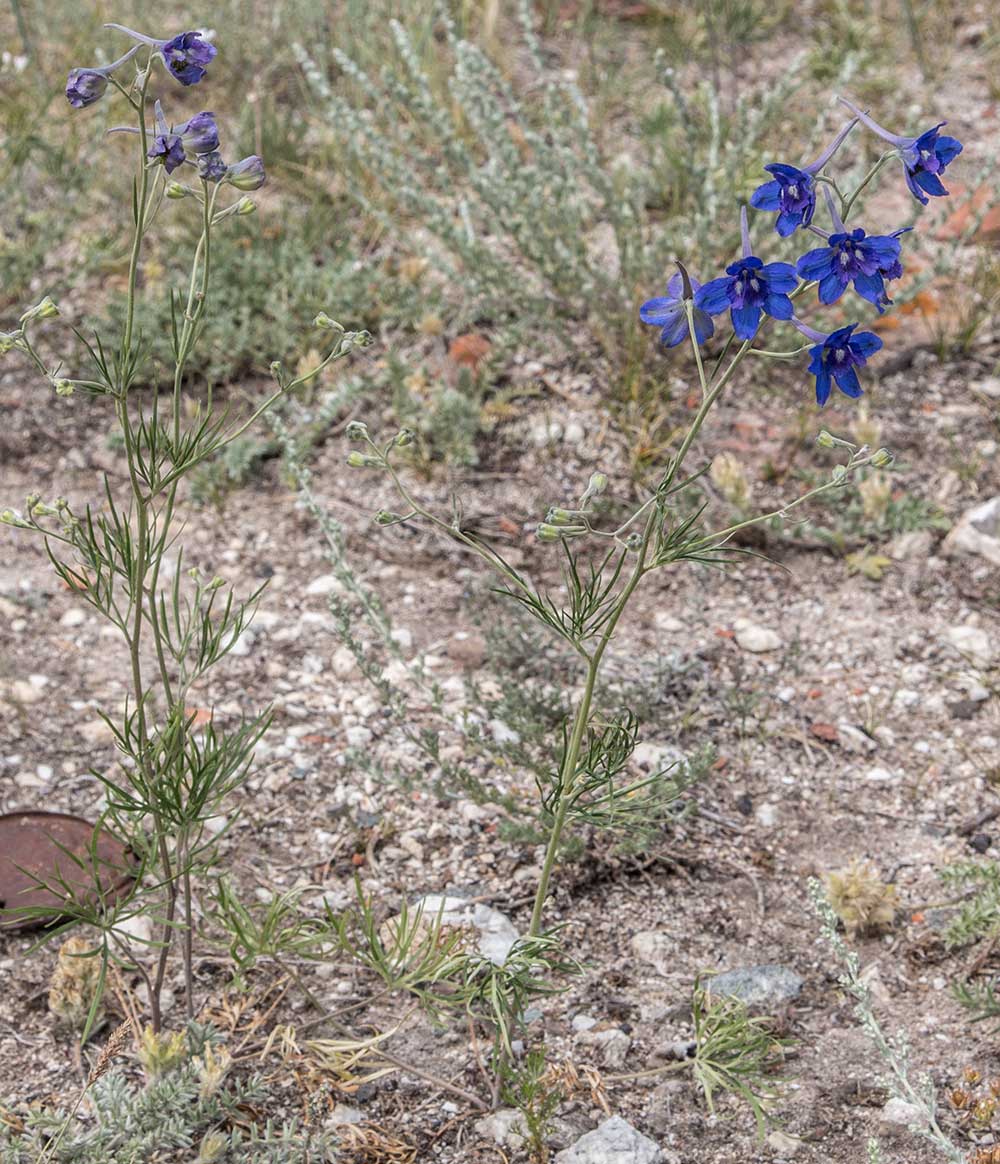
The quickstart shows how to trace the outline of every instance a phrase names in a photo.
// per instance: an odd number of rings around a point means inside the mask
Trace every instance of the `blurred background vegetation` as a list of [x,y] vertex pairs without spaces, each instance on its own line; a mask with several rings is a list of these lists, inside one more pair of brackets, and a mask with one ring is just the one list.
[[[259,152],[270,175],[256,217],[228,223],[216,250],[218,300],[205,330],[198,376],[217,384],[253,382],[275,358],[297,365],[314,358],[308,325],[317,310],[378,334],[385,357],[369,361],[354,389],[377,397],[394,419],[421,427],[430,458],[473,464],[478,440],[517,408],[508,377],[512,359],[559,358],[596,376],[639,470],[670,440],[671,367],[637,317],[637,304],[659,292],[676,256],[704,279],[737,245],[737,207],[760,181],[762,161],[810,159],[843,121],[833,101],[839,91],[873,107],[886,124],[922,128],[947,114],[958,137],[968,136],[956,72],[975,60],[995,99],[1000,81],[1000,15],[994,6],[908,0],[703,0],[521,0],[343,0],[339,2],[219,0],[209,10],[132,1],[1,0],[3,134],[0,144],[0,317],[12,316],[28,300],[50,292],[85,329],[120,313],[127,258],[128,198],[123,161],[132,139],[102,136],[123,113],[120,101],[72,112],[62,93],[69,68],[112,60],[125,41],[100,25],[112,20],[164,37],[208,20],[221,51],[203,85],[161,94],[173,121],[207,106],[220,116],[228,159]],[[1000,278],[995,246],[967,247],[987,208],[976,201],[953,233],[947,258],[926,231],[912,237],[919,276],[901,287],[896,301],[924,311],[922,287],[961,250],[966,293],[960,317],[934,323],[942,350],[967,344],[996,305]],[[151,348],[150,380],[161,374],[169,335],[169,288],[180,283],[196,228],[186,204],[165,204],[152,239],[141,325]],[[947,209],[952,214],[991,178],[972,148],[963,160],[963,193]],[[851,142],[850,163],[860,174],[878,152],[870,135]],[[780,244],[768,225],[757,228],[760,251],[777,258]],[[442,378],[437,362],[449,351],[458,373]],[[901,198],[896,212],[909,222],[921,208]]]

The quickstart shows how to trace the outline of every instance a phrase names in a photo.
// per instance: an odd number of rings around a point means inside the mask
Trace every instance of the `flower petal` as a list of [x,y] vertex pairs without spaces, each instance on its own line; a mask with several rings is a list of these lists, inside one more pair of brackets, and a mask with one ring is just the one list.
[[734,330],[738,338],[745,341],[752,339],[758,328],[761,315],[761,307],[751,306],[737,308],[732,308],[731,315]]
[[679,311],[683,315],[683,309],[677,298],[668,296],[651,299],[642,305],[639,310],[640,318],[644,323],[661,326],[671,321]]
[[731,307],[728,292],[732,279],[723,275],[703,285],[695,295],[695,306],[712,315],[721,313]]
[[780,205],[781,185],[776,179],[759,186],[750,197],[750,204],[753,208],[769,211],[779,211]]
[[863,393],[855,368],[849,365],[848,367],[833,368],[833,377],[840,391],[845,395],[852,398],[859,398]]
[[818,292],[820,301],[825,304],[831,304],[837,301],[845,291],[848,284],[848,279],[841,271],[834,269],[824,276],[820,282]]
[[870,332],[862,332],[851,337],[849,343],[852,353],[865,360],[883,348],[883,340],[875,334]]
[[787,294],[770,291],[766,297],[765,304],[765,311],[772,317],[779,320],[789,320],[793,313],[793,305]]
[[816,373],[816,398],[818,405],[823,406],[827,403],[831,392],[831,382],[829,370],[821,364],[820,368]]
[[761,273],[766,277],[770,290],[782,293],[786,293],[797,288],[799,280],[796,269],[792,264],[783,262],[772,262],[763,267]]
[[834,257],[834,251],[829,247],[820,247],[806,253],[797,260],[796,269],[800,278],[807,280],[819,279],[829,272],[831,262]]

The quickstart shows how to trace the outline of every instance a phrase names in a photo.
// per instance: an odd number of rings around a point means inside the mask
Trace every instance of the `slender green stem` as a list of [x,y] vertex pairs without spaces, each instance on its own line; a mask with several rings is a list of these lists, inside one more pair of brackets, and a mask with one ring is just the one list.
[[140,142],[139,151],[139,182],[135,197],[135,231],[129,265],[126,308],[126,318],[123,332],[122,349],[123,359],[127,360],[132,349],[137,280],[141,249],[145,226],[149,185],[148,152],[148,140],[145,116],[147,93],[151,77],[151,67],[148,62],[143,76],[139,100],[137,104]]
[[577,711],[571,736],[561,765],[559,777],[559,799],[548,840],[542,869],[536,891],[528,936],[536,937],[541,931],[544,908],[548,895],[549,886],[558,855],[569,809],[572,805],[580,754],[590,717],[594,691],[603,657],[632,594],[645,574],[645,561],[649,543],[659,512],[655,507],[648,516],[641,549],[629,578],[618,597],[594,653],[589,659],[584,691]]
[[861,182],[844,203],[841,217],[846,221],[859,196],[880,171],[887,162],[897,155],[895,151],[889,151],[881,156],[872,166]]

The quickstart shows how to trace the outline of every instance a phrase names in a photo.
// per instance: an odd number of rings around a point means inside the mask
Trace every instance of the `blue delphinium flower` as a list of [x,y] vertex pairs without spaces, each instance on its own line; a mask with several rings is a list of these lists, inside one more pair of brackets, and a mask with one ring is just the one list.
[[134,56],[141,46],[136,45],[118,60],[110,65],[90,68],[74,68],[69,73],[65,90],[67,99],[73,108],[84,108],[98,101],[106,91],[111,73]]
[[242,191],[254,191],[265,185],[266,177],[263,163],[260,157],[256,155],[251,155],[230,167],[225,180],[230,184]]
[[202,111],[186,122],[176,127],[174,132],[182,138],[186,150],[198,155],[211,153],[219,149],[219,135],[214,112]]
[[811,360],[808,371],[816,377],[816,400],[821,407],[828,402],[833,382],[843,394],[851,398],[857,398],[864,394],[855,369],[865,366],[869,358],[883,347],[883,341],[872,332],[854,333],[857,323],[826,333],[819,332],[793,317],[792,322],[801,333],[815,342],[815,346],[809,349]]
[[[903,270],[900,257],[901,246],[899,236],[913,228],[902,228],[887,236],[868,236],[862,228],[848,229],[840,218],[829,190],[824,189],[834,231],[826,237],[828,245],[810,251],[797,260],[796,269],[803,280],[817,280],[819,299],[824,305],[836,302],[852,282],[857,293],[876,306],[880,314],[891,301],[885,291],[885,280],[901,277]],[[811,231],[823,235],[814,226]]]
[[161,49],[164,61],[169,71],[181,84],[188,86],[197,83],[205,76],[206,68],[217,54],[217,49],[203,38],[197,31],[183,33],[166,42]]
[[[640,317],[644,323],[661,327],[660,341],[665,347],[673,347],[681,343],[689,334],[687,315],[683,294],[684,288],[682,275],[677,273],[668,280],[665,296],[651,299],[640,306]],[[711,317],[701,306],[701,299],[704,288],[693,276],[688,276],[692,294],[695,337],[699,345],[714,334],[714,323]]]
[[868,128],[898,149],[904,165],[906,181],[911,194],[924,205],[928,204],[928,195],[938,197],[949,194],[939,177],[964,148],[957,139],[938,132],[946,122],[939,123],[917,137],[907,137],[890,133],[844,98],[840,98],[843,104],[847,105]]
[[119,24],[108,24],[107,27],[121,31],[160,54],[168,70],[182,85],[189,86],[200,82],[205,75],[207,67],[217,54],[217,49],[198,31],[188,31],[167,39],[151,38]]
[[778,211],[775,229],[780,236],[786,237],[801,227],[807,227],[812,220],[816,202],[815,177],[831,159],[857,122],[856,117],[842,129],[823,153],[811,164],[801,167],[780,163],[769,164],[763,168],[773,175],[773,180],[758,187],[751,196],[750,203],[754,208],[769,211]]
[[199,176],[206,181],[219,183],[226,177],[229,168],[219,151],[211,151],[198,156],[197,161]]
[[[154,114],[156,128],[152,144],[147,153],[153,164],[161,163],[169,175],[187,160],[184,142],[179,132],[170,129],[166,122],[160,102],[156,101],[154,105]],[[139,132],[128,126],[124,131],[131,132]]]
[[735,333],[742,340],[751,340],[759,327],[761,315],[765,313],[777,319],[789,320],[793,313],[793,306],[788,294],[799,284],[795,269],[791,264],[780,262],[765,264],[751,253],[746,207],[741,208],[741,229],[743,244],[743,258],[727,267],[727,275],[715,279],[701,287],[699,307],[713,316],[729,309]]

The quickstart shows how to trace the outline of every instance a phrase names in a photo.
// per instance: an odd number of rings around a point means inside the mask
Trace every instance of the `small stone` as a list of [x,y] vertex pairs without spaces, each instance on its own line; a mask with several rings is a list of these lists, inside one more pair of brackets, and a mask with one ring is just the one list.
[[361,1109],[337,1102],[327,1122],[333,1125],[354,1125],[362,1123],[366,1117]]
[[348,746],[352,748],[363,747],[371,742],[373,738],[372,732],[368,729],[362,726],[352,726],[345,729],[345,736]]
[[943,549],[945,553],[957,556],[964,554],[980,556],[994,565],[1000,565],[1000,494],[965,512],[944,540]]
[[577,1032],[585,1032],[590,1030],[597,1025],[598,1020],[591,1015],[583,1014],[578,1014],[573,1017],[571,1024],[573,1030]]
[[993,376],[981,380],[971,385],[972,390],[983,394],[995,399],[1000,399],[1000,376]]
[[102,719],[97,719],[80,726],[78,731],[87,743],[95,745],[111,741],[114,737],[114,733],[111,727]]
[[802,1145],[802,1140],[780,1130],[776,1130],[768,1135],[766,1142],[770,1148],[784,1158],[789,1158],[798,1152]]
[[638,744],[632,754],[633,761],[643,770],[649,773],[663,771],[686,761],[685,753],[675,746],[670,744],[646,741]]
[[750,1009],[760,1009],[779,1006],[797,998],[805,982],[800,975],[786,967],[774,964],[756,966],[736,969],[717,975],[708,982],[708,989],[712,994],[740,999]]
[[44,699],[44,691],[42,687],[26,680],[18,680],[11,681],[9,688],[9,696],[15,703],[26,704],[32,704]]
[[752,653],[764,653],[780,649],[784,643],[781,637],[772,629],[758,625],[744,619],[738,619],[734,625],[735,641],[742,649]]
[[476,1121],[474,1125],[475,1130],[482,1138],[513,1150],[519,1149],[525,1142],[527,1134],[522,1114],[516,1109],[501,1109]]
[[893,781],[897,778],[890,770],[880,767],[873,767],[866,773],[866,779],[871,782],[878,783],[888,783]]
[[86,620],[86,615],[85,611],[78,607],[72,607],[64,613],[60,620],[60,624],[64,627],[71,628],[82,625]]
[[866,733],[852,724],[840,720],[836,726],[837,730],[837,737],[842,746],[850,751],[858,753],[868,753],[877,749],[877,742]]
[[679,632],[685,630],[685,625],[683,621],[674,616],[662,611],[657,611],[654,615],[654,624],[658,630],[669,632]]
[[631,952],[640,961],[651,965],[658,973],[666,974],[669,967],[676,959],[676,941],[670,935],[657,931],[641,931],[633,935],[630,944]]
[[663,1164],[663,1153],[656,1143],[639,1132],[621,1117],[613,1116],[579,1139],[576,1143],[560,1152],[554,1157],[554,1164]]
[[335,676],[342,679],[350,677],[358,672],[357,661],[352,651],[348,647],[344,646],[334,652],[331,661],[331,668]]
[[325,596],[333,594],[343,594],[344,586],[334,573],[319,576],[311,581],[305,588],[306,595],[313,596]]
[[905,532],[899,535],[890,542],[888,551],[891,558],[896,561],[917,560],[925,560],[930,554],[934,540],[931,531],[925,529]]
[[413,637],[412,633],[408,628],[402,627],[395,627],[390,633],[391,638],[402,650],[407,651],[413,648]]
[[608,1030],[588,1032],[581,1036],[580,1042],[600,1047],[603,1065],[614,1070],[624,1068],[632,1043],[630,1036],[624,1031],[619,1028],[613,1028]]
[[413,903],[409,912],[411,921],[415,914],[422,911],[422,921],[428,925],[437,925],[439,918],[441,927],[473,927],[479,934],[478,950],[481,955],[498,965],[502,964],[519,936],[512,922],[501,912],[481,902],[471,903],[461,896],[430,894]]
[[915,1127],[920,1128],[926,1125],[926,1115],[920,1106],[908,1102],[895,1096],[887,1102],[880,1113],[880,1129],[883,1134],[894,1135]]
[[485,657],[486,647],[486,640],[482,635],[465,632],[456,632],[449,642],[447,649],[448,657],[459,666],[467,670],[478,670],[482,665]]
[[563,441],[568,444],[575,445],[582,443],[586,434],[583,424],[576,420],[570,420],[566,425],[563,434]]
[[757,808],[755,815],[758,822],[765,828],[772,828],[778,823],[778,809],[776,805],[769,803],[764,803]]
[[975,666],[985,669],[991,666],[996,656],[989,635],[981,628],[965,625],[947,628],[942,636],[945,641]]

